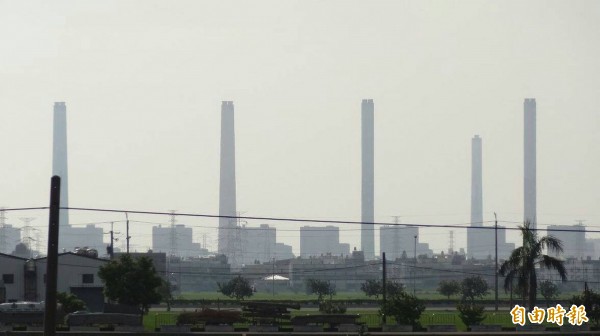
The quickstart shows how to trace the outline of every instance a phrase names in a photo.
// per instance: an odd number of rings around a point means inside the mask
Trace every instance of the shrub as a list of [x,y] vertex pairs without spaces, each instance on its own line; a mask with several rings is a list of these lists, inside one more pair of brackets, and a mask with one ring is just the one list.
[[328,314],[344,314],[347,310],[346,306],[342,303],[335,303],[331,300],[327,300],[319,304],[319,311]]
[[569,303],[579,306],[580,305],[584,305],[586,310],[586,315],[589,319],[590,323],[593,323],[596,327],[600,327],[600,294],[594,292],[588,289],[584,291],[581,295],[573,296]]
[[475,325],[479,325],[485,318],[484,310],[484,306],[471,303],[466,303],[464,302],[457,305],[457,309],[459,312],[459,317],[464,324],[468,326]]
[[238,276],[223,284],[217,283],[220,292],[225,295],[232,298],[236,298],[238,300],[242,300],[246,297],[251,297],[253,294],[253,290],[248,279],[244,278],[240,276]]
[[384,314],[388,316],[394,316],[398,324],[405,325],[410,325],[419,330],[421,327],[419,320],[422,313],[425,309],[424,304],[415,296],[402,291],[390,297],[380,310],[380,314]]
[[454,280],[443,280],[439,282],[439,286],[438,290],[441,295],[447,296],[449,300],[451,296],[456,295],[460,293],[461,293],[461,285],[458,281]]
[[85,303],[72,293],[58,292],[57,295],[57,301],[62,305],[62,309],[66,314],[71,313],[77,311],[85,310],[86,308]]

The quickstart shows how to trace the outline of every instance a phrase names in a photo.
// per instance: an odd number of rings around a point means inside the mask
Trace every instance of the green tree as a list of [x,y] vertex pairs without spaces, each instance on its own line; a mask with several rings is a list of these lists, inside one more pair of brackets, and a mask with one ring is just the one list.
[[488,292],[488,285],[486,281],[479,276],[473,276],[464,278],[460,284],[460,292],[462,296],[462,301],[456,306],[459,313],[459,317],[465,325],[478,325],[485,319],[484,310],[484,306],[475,303],[475,299],[484,297]]
[[575,296],[569,301],[573,304],[578,306],[581,305],[585,305],[586,315],[589,319],[596,327],[600,327],[600,294],[594,292],[591,290],[587,289],[580,295]]
[[111,261],[100,267],[98,274],[105,284],[104,293],[107,298],[121,304],[138,306],[141,314],[147,313],[151,304],[160,303],[161,296],[158,290],[163,281],[157,273],[150,258],[144,257],[134,259],[128,254],[123,254],[119,259]]
[[405,291],[405,286],[402,284],[398,282],[392,281],[387,281],[386,284],[386,294],[391,297],[401,293]]
[[543,281],[539,284],[540,290],[541,295],[545,298],[547,307],[549,307],[549,301],[554,298],[558,297],[559,291],[558,286],[554,283],[548,280],[544,280],[546,281]]
[[461,293],[461,285],[458,281],[454,280],[442,280],[439,284],[438,290],[442,295],[447,296],[449,300],[451,296],[456,295],[460,293]]
[[460,287],[460,291],[463,300],[472,303],[478,298],[481,298],[487,294],[488,294],[488,284],[484,279],[479,276],[472,276],[464,279],[461,283]]
[[507,292],[510,288],[511,284],[516,279],[517,286],[527,295],[529,310],[533,310],[537,299],[537,279],[536,266],[557,270],[563,282],[567,280],[567,273],[562,260],[543,254],[544,249],[554,252],[558,254],[563,252],[562,242],[554,236],[550,235],[538,238],[537,231],[532,228],[531,222],[527,221],[520,228],[521,233],[523,240],[523,245],[513,250],[509,258],[502,263],[499,272],[502,276],[505,276],[504,287]]
[[57,301],[62,305],[62,309],[64,313],[68,314],[77,311],[86,310],[86,304],[80,299],[75,295],[71,293],[61,292],[57,292]]
[[403,325],[410,325],[419,330],[421,326],[419,320],[422,313],[425,309],[424,305],[416,296],[409,294],[405,291],[402,291],[391,296],[386,303],[382,305],[379,311],[380,315],[392,316],[395,317],[397,323]]
[[[376,280],[372,279],[367,281],[361,285],[361,290],[368,296],[374,296],[377,300],[379,296],[383,294],[383,286],[381,280]],[[397,282],[391,281],[386,281],[386,295],[391,296],[401,292],[405,289],[403,284]]]
[[382,282],[378,280],[372,279],[370,279],[365,282],[361,284],[361,289],[366,295],[370,297],[374,296],[377,300],[378,296],[382,293]]
[[476,304],[473,302],[462,302],[457,305],[457,309],[459,313],[459,317],[463,323],[467,326],[475,325],[479,325],[485,319],[484,310],[484,306]]
[[173,299],[172,291],[173,287],[170,282],[163,279],[162,280],[160,287],[158,288],[158,292],[161,296],[162,303],[163,302],[167,304],[167,311],[171,311],[171,302]]
[[323,296],[329,295],[330,299],[336,294],[335,285],[333,285],[328,281],[321,280],[315,279],[306,279],[307,291],[308,294],[317,294],[319,303],[323,301]]
[[242,300],[247,297],[251,297],[253,294],[253,289],[248,279],[242,277],[238,275],[238,276],[232,279],[228,282],[224,284],[218,283],[217,284],[220,292],[225,295],[232,298],[236,298],[238,300]]

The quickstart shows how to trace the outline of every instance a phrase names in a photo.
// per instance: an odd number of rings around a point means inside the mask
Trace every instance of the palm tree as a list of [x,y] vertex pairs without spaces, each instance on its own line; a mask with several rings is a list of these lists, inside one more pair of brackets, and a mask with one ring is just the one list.
[[562,241],[551,235],[545,236],[538,239],[536,230],[532,228],[531,222],[527,221],[520,228],[523,239],[523,245],[513,250],[508,260],[504,261],[500,268],[499,273],[505,277],[504,287],[507,292],[515,280],[519,289],[528,299],[528,303],[530,311],[534,308],[536,302],[537,290],[537,284],[536,266],[544,267],[548,269],[555,269],[559,274],[563,282],[567,280],[567,273],[562,260],[543,254],[544,249],[555,252],[558,254],[563,252]]

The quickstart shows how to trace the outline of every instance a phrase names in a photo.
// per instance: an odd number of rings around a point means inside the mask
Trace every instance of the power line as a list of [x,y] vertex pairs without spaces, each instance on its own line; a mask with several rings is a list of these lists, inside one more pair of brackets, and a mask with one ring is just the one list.
[[[473,229],[494,230],[494,226],[469,226],[475,224],[495,223],[493,221],[467,222],[452,224],[427,224],[405,223],[400,224],[385,222],[368,222],[356,221],[334,220],[282,217],[234,216],[217,215],[205,214],[181,213],[177,216],[192,217],[215,218],[226,218],[242,220],[284,221],[291,222],[321,223],[326,224],[345,224],[360,225],[364,224],[376,226],[389,225],[387,226],[413,227],[452,228]],[[62,207],[59,209],[68,210],[89,211],[119,213],[127,213],[151,215],[161,215],[170,216],[171,212],[129,210],[73,207]],[[25,207],[23,208],[6,208],[5,211],[47,210],[49,207]],[[530,230],[538,231],[583,232],[582,230],[566,229],[554,229],[550,230],[546,229],[536,228]],[[519,224],[523,222],[515,221],[508,221],[497,221],[502,223]],[[503,230],[520,230],[520,228],[504,227]],[[600,230],[587,230],[586,228],[585,232],[596,233],[600,233]],[[562,225],[560,224],[552,224],[536,223],[539,225]],[[586,227],[599,227],[595,226],[586,225]],[[101,224],[107,222],[97,222]]]
[[[494,226],[465,226],[473,224],[493,223],[494,221],[473,222],[453,224],[426,224],[404,223],[400,224],[385,222],[373,222],[351,221],[336,220],[308,219],[281,217],[234,216],[204,214],[184,213],[180,213],[176,215],[187,217],[218,218],[225,218],[241,220],[276,221],[299,222],[306,223],[341,224],[359,225],[368,224],[366,225],[380,226],[385,225],[389,226],[414,227],[456,228],[494,230]],[[107,212],[116,213],[127,213],[151,215],[164,215],[166,216],[173,215],[169,212],[110,209],[72,207],[65,207],[60,209],[83,211]],[[550,230],[546,229],[536,228],[533,231],[583,232],[582,230],[566,229],[554,229]],[[520,231],[520,228],[504,227],[503,230],[515,230]],[[596,233],[600,233],[600,230],[585,230],[585,232]],[[500,221],[499,222],[513,223],[515,222]]]

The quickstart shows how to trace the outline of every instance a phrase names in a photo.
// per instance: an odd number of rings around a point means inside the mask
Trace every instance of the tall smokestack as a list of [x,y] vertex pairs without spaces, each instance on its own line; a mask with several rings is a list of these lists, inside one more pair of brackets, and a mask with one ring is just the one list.
[[[471,227],[481,227],[483,222],[482,195],[482,139],[476,134],[472,139],[472,144],[471,195]],[[481,236],[486,233],[481,229],[469,229],[467,232],[467,249],[469,257],[481,258],[483,253],[488,250],[490,246],[485,246]]]
[[[66,107],[65,102],[54,102],[53,136],[52,174],[53,175],[61,176],[60,205],[61,208],[68,207],[68,170],[67,147],[67,130]],[[69,221],[68,210],[60,210],[59,217],[60,234],[59,239],[59,247],[64,247],[66,242],[66,231],[69,227]]]
[[536,122],[536,100],[533,98],[529,98],[524,100],[524,220],[533,223],[532,228],[537,228],[536,207]]
[[[220,165],[220,185],[219,216],[236,216],[236,190],[235,167],[235,144],[234,121],[234,106],[232,101],[223,101],[221,108],[221,142]],[[238,221],[234,218],[227,218],[219,217],[218,247],[218,252],[227,256],[231,265],[236,265],[237,263],[235,252],[235,228]]]
[[372,99],[363,99],[361,108],[362,120],[362,186],[361,237],[361,248],[364,254],[366,260],[370,260],[374,259],[374,225],[365,223],[374,223],[374,104]]

